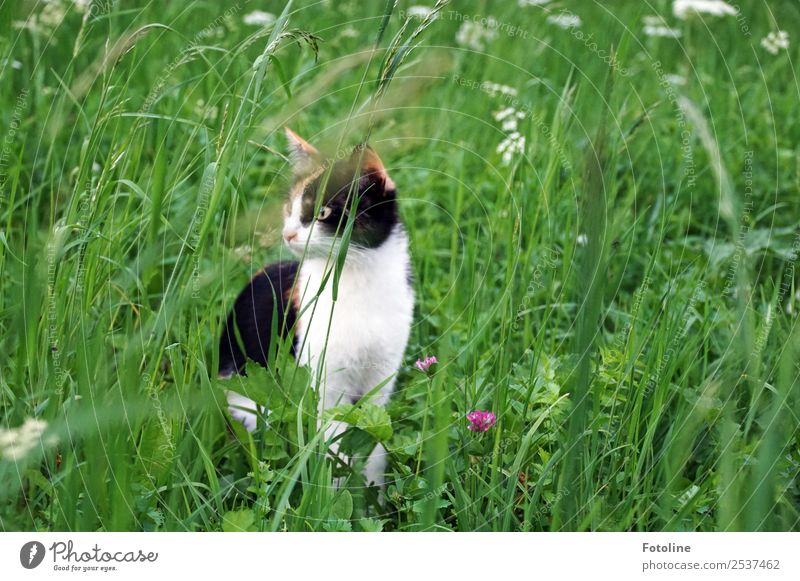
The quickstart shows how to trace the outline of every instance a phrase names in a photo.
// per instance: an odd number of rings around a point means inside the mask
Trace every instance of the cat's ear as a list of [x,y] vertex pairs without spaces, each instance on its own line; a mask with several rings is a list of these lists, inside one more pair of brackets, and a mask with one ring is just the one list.
[[396,192],[393,180],[389,176],[382,161],[376,152],[369,145],[363,144],[355,147],[350,159],[359,164],[361,177],[361,190],[369,188],[369,192],[373,195],[384,197],[394,196]]
[[319,151],[286,126],[285,131],[289,145],[289,159],[295,175],[302,175],[312,172],[320,163],[320,155]]

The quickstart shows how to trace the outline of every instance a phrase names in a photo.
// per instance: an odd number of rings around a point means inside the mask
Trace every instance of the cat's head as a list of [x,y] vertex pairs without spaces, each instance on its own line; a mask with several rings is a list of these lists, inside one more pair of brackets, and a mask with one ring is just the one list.
[[311,145],[287,128],[286,132],[289,142],[294,176],[289,198],[284,208],[283,238],[292,252],[298,256],[327,257],[341,239],[351,217],[353,222],[350,247],[357,251],[378,248],[389,237],[398,221],[395,186],[376,152],[368,146],[358,146],[343,160],[327,160]]

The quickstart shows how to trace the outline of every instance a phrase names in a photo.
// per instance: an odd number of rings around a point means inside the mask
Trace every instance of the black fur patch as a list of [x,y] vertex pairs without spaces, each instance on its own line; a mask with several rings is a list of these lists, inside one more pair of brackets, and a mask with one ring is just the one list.
[[[358,198],[351,239],[354,244],[366,248],[375,248],[384,243],[398,222],[398,218],[395,188],[387,189],[384,177],[378,173],[361,173],[352,160],[338,162],[307,185],[302,194],[301,221],[305,226],[316,220],[317,226],[324,229],[326,233],[332,236],[338,231],[339,236],[344,232],[352,204],[351,189]],[[315,210],[326,206],[331,211],[323,219]],[[317,202],[321,194],[322,200]],[[353,185],[358,180],[357,187]]]
[[[284,338],[293,330],[297,319],[297,309],[291,296],[298,269],[298,262],[287,261],[270,265],[253,277],[237,298],[226,322],[219,344],[219,372],[222,377],[236,373],[244,374],[246,359],[249,358],[263,366],[267,365],[274,323],[275,331],[279,337]],[[295,348],[294,341],[292,347],[292,355]],[[237,331],[242,344],[237,339]]]

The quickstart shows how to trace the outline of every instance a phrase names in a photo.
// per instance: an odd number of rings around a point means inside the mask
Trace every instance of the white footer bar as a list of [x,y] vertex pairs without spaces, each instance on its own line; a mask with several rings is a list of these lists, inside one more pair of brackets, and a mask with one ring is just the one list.
[[447,579],[513,580],[556,579],[728,579],[765,580],[800,579],[800,533],[443,533],[1,533],[0,538],[0,579],[99,578],[118,580],[151,578],[158,579],[183,575],[219,576],[226,579],[322,578],[326,581],[369,579],[373,581]]

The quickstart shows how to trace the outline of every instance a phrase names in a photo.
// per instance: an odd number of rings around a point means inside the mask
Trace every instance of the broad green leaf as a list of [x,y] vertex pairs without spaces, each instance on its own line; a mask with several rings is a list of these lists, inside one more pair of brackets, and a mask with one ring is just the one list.
[[340,442],[340,451],[344,454],[351,457],[368,455],[375,448],[375,438],[370,434],[359,428],[350,428],[344,434]]
[[356,426],[367,432],[381,442],[389,440],[393,433],[390,417],[384,408],[373,404],[366,404],[361,407],[362,412],[357,422]]
[[387,519],[362,518],[358,520],[359,527],[365,532],[382,532],[384,525],[389,521]]
[[353,509],[353,501],[352,496],[347,489],[341,491],[333,503],[332,510],[334,516],[338,519],[347,521],[351,517]]
[[222,527],[224,532],[232,532],[255,531],[255,517],[253,511],[249,509],[245,509],[241,510],[227,512],[223,517]]

